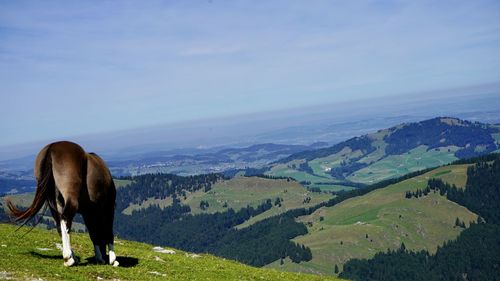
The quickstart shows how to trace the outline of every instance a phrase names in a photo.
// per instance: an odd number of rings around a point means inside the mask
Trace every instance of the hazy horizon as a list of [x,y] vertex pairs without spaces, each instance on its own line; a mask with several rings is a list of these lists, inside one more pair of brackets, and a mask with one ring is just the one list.
[[58,140],[69,140],[78,142],[90,151],[94,151],[107,157],[125,157],[136,156],[141,153],[182,149],[203,149],[232,146],[245,146],[261,143],[301,144],[306,145],[320,141],[332,144],[360,135],[396,125],[402,122],[413,122],[440,116],[448,116],[483,122],[500,122],[500,83],[448,89],[380,98],[365,99],[347,102],[342,102],[283,110],[270,111],[251,114],[243,114],[220,118],[210,118],[120,130],[99,133],[57,137],[10,145],[0,145],[0,160],[11,159],[35,154],[46,143]]
[[187,2],[135,1],[107,2],[95,1],[71,2],[2,1],[0,5],[0,126],[2,147],[46,140],[121,132],[140,128],[210,121],[248,114],[256,116],[300,109],[389,98],[405,98],[427,92],[498,83],[500,79],[500,5],[497,1],[362,2],[301,1],[235,2],[209,1]]

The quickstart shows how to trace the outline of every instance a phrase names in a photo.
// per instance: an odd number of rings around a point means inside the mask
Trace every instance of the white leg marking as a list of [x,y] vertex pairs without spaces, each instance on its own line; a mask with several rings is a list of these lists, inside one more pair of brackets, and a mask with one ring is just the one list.
[[114,251],[114,245],[115,244],[112,243],[108,244],[109,254],[109,264],[110,264],[116,267],[117,265],[118,267],[119,263],[116,259],[116,255]]
[[103,258],[101,253],[100,248],[98,245],[94,245],[95,257],[96,262],[99,263],[105,263],[104,259]]
[[71,248],[70,241],[69,228],[68,230],[67,224],[65,220],[61,220],[61,232],[63,248],[62,252],[65,266],[71,266],[75,264],[75,260],[74,260]]

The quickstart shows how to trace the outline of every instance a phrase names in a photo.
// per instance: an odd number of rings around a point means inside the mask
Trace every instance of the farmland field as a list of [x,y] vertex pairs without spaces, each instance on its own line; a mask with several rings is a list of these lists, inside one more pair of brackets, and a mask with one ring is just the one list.
[[456,147],[452,147],[427,150],[427,146],[420,146],[402,155],[391,155],[369,166],[359,170],[349,176],[348,179],[355,182],[370,184],[389,178],[401,176],[408,173],[424,169],[430,167],[440,166],[451,162],[458,159],[453,154],[457,149]]

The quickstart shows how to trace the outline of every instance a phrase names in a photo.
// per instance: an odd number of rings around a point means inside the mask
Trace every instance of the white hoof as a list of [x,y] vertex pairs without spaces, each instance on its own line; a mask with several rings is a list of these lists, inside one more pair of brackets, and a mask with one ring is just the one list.
[[110,250],[109,253],[109,264],[113,265],[116,260],[116,255],[114,251],[112,250]]
[[119,266],[119,262],[115,260],[112,265],[112,266],[117,267]]
[[64,265],[68,267],[73,266],[76,262],[74,258],[72,257],[69,258],[69,259],[64,262]]

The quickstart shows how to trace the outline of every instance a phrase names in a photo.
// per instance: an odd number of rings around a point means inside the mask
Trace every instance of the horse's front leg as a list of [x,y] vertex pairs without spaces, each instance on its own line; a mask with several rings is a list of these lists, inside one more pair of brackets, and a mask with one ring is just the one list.
[[63,247],[62,252],[65,266],[71,266],[75,264],[76,262],[71,247],[69,231],[70,233],[70,222],[68,225],[68,221],[67,221],[63,219],[60,223],[62,241]]

